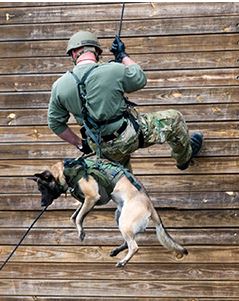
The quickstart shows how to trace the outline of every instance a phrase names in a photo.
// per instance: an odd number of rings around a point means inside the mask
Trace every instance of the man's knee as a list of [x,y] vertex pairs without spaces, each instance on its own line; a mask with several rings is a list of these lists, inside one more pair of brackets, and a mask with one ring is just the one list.
[[181,112],[177,110],[173,109],[170,109],[167,111],[170,118],[174,120],[179,121],[183,120],[184,122],[184,118]]

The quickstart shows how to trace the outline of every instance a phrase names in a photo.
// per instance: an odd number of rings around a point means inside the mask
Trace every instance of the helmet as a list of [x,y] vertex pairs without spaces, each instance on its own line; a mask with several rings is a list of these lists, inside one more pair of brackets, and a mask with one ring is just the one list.
[[74,49],[85,46],[91,46],[96,47],[99,53],[100,54],[101,54],[103,50],[102,49],[95,34],[92,33],[87,31],[80,31],[76,33],[69,39],[67,48],[66,53],[69,55],[71,55],[71,51]]

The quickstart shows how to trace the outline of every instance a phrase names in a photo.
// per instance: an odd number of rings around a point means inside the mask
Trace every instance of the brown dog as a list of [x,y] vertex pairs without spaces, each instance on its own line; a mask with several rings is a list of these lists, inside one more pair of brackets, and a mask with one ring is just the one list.
[[[63,164],[63,162],[59,162],[52,166],[50,170],[47,170],[30,178],[38,183],[38,188],[42,195],[41,202],[43,206],[49,205],[63,193],[70,188],[72,195],[78,199],[82,203],[73,214],[71,218],[75,224],[79,234],[80,239],[83,240],[85,236],[83,225],[84,218],[95,205],[100,205],[107,202],[111,199],[116,202],[117,206],[116,217],[117,223],[125,242],[117,248],[113,249],[110,255],[115,256],[123,250],[128,248],[128,254],[115,266],[120,267],[124,266],[137,251],[138,246],[135,240],[136,234],[145,230],[150,219],[154,222],[158,239],[163,246],[172,251],[175,251],[179,256],[187,255],[187,250],[172,239],[165,229],[157,212],[154,208],[150,199],[143,187],[135,177],[124,168],[105,160],[98,161],[86,159],[79,160],[75,159],[69,164]],[[112,182],[115,181],[109,192],[109,187],[103,187]],[[104,174],[105,180],[99,178]]]

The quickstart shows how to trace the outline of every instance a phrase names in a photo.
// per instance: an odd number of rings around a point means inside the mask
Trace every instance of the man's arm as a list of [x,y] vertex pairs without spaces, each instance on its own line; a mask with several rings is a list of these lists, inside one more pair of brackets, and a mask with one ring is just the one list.
[[69,112],[68,112],[62,104],[57,96],[57,85],[55,82],[52,89],[51,96],[48,109],[48,125],[51,130],[59,137],[63,140],[75,146],[79,149],[82,147],[82,142],[81,138],[77,135],[68,127],[67,123],[70,116]]
[[110,50],[114,55],[115,57],[115,61],[123,64],[126,66],[125,71],[123,82],[124,91],[128,93],[139,90],[145,86],[147,82],[147,79],[145,74],[141,67],[131,58],[128,55],[125,51],[125,45],[121,40],[119,36],[116,36],[112,44],[112,46]]
[[75,146],[80,150],[82,149],[82,142],[81,138],[77,135],[68,127],[61,133],[56,134],[63,140]]
[[136,62],[132,59],[129,57],[127,56],[122,59],[122,63],[126,66],[133,65],[131,64],[136,64]]

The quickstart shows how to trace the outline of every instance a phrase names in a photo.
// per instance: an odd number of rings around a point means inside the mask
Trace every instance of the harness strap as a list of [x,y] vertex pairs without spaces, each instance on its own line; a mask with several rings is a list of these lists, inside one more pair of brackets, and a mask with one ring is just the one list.
[[[97,146],[97,155],[99,156],[101,155],[101,151],[99,146],[101,142],[101,135],[99,127],[97,125],[91,116],[90,116],[86,106],[86,97],[85,82],[90,73],[96,68],[99,66],[95,65],[89,69],[83,76],[81,80],[78,77],[73,71],[70,71],[70,73],[73,77],[77,85],[78,93],[81,102],[82,112],[81,110],[82,116],[82,122],[84,126],[87,136],[89,136],[94,142]],[[91,129],[94,128],[95,134]]]
[[[98,67],[98,65],[94,66],[86,72],[83,76],[81,80],[78,77],[73,71],[70,71],[70,72],[73,76],[76,82],[77,83],[79,96],[81,100],[82,104],[82,112],[83,118],[86,117],[85,120],[86,124],[88,121],[88,126],[93,126],[95,130],[96,129],[101,126],[113,123],[121,119],[124,117],[124,113],[118,116],[114,117],[110,119],[104,120],[97,120],[91,116],[90,116],[86,107],[86,97],[85,99],[86,94],[85,85],[85,81],[89,75],[94,69]],[[81,91],[80,85],[82,88],[83,94]]]
[[97,182],[104,186],[109,196],[114,188],[119,178],[124,174],[128,179],[139,191],[143,188],[141,183],[137,180],[131,172],[120,164],[116,163],[106,160],[102,159],[98,159],[97,161],[89,159],[85,159],[84,156],[76,159],[64,159],[64,175],[66,176],[68,184],[72,189],[71,193],[74,191],[80,178],[84,177],[87,179],[90,174],[95,178]]
[[[101,157],[101,150],[100,145],[102,141],[101,132],[101,126],[113,123],[122,119],[123,117],[128,118],[133,125],[137,133],[140,127],[135,117],[126,110],[123,114],[120,115],[107,120],[97,120],[90,115],[86,106],[86,95],[85,82],[87,78],[92,71],[100,65],[94,65],[83,75],[81,81],[78,77],[72,70],[70,73],[73,77],[77,85],[78,93],[81,102],[82,110],[82,122],[84,126],[86,134],[97,146],[96,151],[98,157]],[[139,139],[139,147],[143,147],[144,142],[143,141],[143,137],[140,132]],[[128,100],[128,98],[124,97],[125,101],[128,106],[135,106],[136,104]]]

